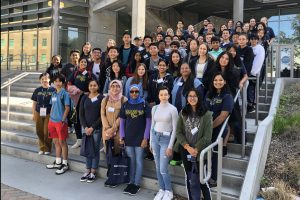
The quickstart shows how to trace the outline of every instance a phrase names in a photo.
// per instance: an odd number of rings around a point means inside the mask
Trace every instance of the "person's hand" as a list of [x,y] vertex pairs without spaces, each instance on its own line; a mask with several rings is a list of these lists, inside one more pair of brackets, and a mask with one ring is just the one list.
[[241,82],[240,81],[239,86],[240,90],[242,90],[244,84]]
[[198,150],[196,148],[188,147],[187,150],[191,156],[196,157],[198,153]]
[[114,136],[115,130],[113,128],[109,128],[106,132],[107,134],[110,138]]
[[141,145],[142,148],[146,148],[147,146],[147,140],[145,139],[143,139]]
[[86,135],[92,135],[92,134],[94,130],[92,127],[88,128],[86,126],[85,131]]
[[171,157],[173,153],[172,149],[171,148],[167,148],[166,151],[166,155],[169,157]]
[[37,120],[36,114],[34,114],[32,115],[32,119],[35,123]]
[[120,145],[124,145],[125,144],[123,139],[120,139],[119,141]]

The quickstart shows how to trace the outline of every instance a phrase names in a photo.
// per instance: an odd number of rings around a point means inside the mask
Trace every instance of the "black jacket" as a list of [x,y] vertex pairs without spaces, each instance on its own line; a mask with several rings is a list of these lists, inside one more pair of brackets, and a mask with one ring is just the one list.
[[[126,67],[130,62],[131,64],[131,61],[135,58],[133,57],[136,51],[138,51],[138,49],[135,45],[131,44],[130,46],[130,50],[129,55],[127,62],[124,67]],[[124,45],[121,45],[119,49],[119,59],[121,62],[122,64],[123,57],[123,53]]]

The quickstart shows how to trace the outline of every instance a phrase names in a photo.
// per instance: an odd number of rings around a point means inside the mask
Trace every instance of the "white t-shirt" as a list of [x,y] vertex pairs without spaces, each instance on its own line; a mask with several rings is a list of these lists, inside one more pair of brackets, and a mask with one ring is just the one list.
[[196,77],[199,78],[203,78],[205,64],[207,63],[200,64],[199,62],[196,67]]
[[99,65],[101,64],[98,64],[94,63],[93,67],[92,72],[97,78],[98,79],[100,74],[100,70]]

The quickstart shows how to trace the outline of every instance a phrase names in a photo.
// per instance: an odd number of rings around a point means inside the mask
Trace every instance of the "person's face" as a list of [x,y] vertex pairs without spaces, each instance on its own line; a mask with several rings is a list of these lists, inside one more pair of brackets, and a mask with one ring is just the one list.
[[237,26],[236,31],[236,32],[241,33],[242,32],[242,28],[239,26]]
[[262,17],[264,18],[261,18],[260,22],[265,23],[263,24],[267,25],[268,21],[266,17]]
[[213,29],[213,25],[212,24],[208,24],[207,26],[207,30],[211,32]]
[[178,49],[177,45],[172,45],[170,46],[171,50],[171,51],[175,50],[179,50]]
[[160,34],[158,34],[156,38],[158,40],[156,41],[160,41],[163,40],[163,36]]
[[196,91],[190,91],[188,94],[188,99],[187,97],[188,103],[192,106],[196,106],[198,102],[198,97],[196,93],[194,92]]
[[199,46],[198,54],[201,56],[202,56],[206,55],[208,50],[206,46],[206,45],[203,44]]
[[221,27],[221,31],[225,30],[227,28],[226,25],[222,25]]
[[134,57],[135,60],[137,61],[141,61],[141,54],[140,53],[136,53]]
[[182,31],[179,29],[176,30],[176,35],[181,36],[182,36]]
[[107,46],[108,48],[112,46],[116,46],[116,44],[114,40],[108,40]]
[[61,60],[60,57],[56,56],[55,55],[52,59],[52,63],[54,66],[58,66],[59,65]]
[[259,30],[257,34],[258,34],[259,39],[262,39],[264,36],[264,31],[263,30]]
[[236,25],[237,26],[242,26],[241,22],[237,22]]
[[194,29],[193,25],[189,25],[188,28],[189,33],[190,32],[194,31]]
[[165,62],[161,61],[158,66],[158,69],[159,73],[163,73],[162,74],[166,72],[168,68]]
[[158,53],[158,48],[156,46],[152,45],[151,47],[150,45],[150,50],[149,51],[151,55],[152,56],[156,56]]
[[180,46],[183,48],[186,48],[187,44],[186,44],[185,40],[181,40],[180,42]]
[[239,45],[242,46],[242,47],[247,45],[248,40],[245,35],[240,35],[238,41]]
[[139,66],[137,72],[137,73],[139,77],[143,77],[145,75],[146,71],[144,67],[143,66]]
[[114,59],[116,59],[119,54],[117,50],[115,49],[110,49],[110,51],[108,53],[109,58]]
[[165,49],[165,43],[161,42],[160,42],[158,46],[159,50],[160,51],[164,51]]
[[243,29],[244,32],[248,32],[249,30],[249,23],[245,23],[247,24],[244,24]]
[[74,62],[78,62],[78,61],[80,57],[79,53],[75,52],[74,51],[71,55],[71,60]]
[[198,38],[199,35],[198,32],[192,32],[192,33],[194,37],[194,38]]
[[222,33],[222,37],[224,40],[228,40],[230,36],[229,31],[225,30],[227,31],[223,31]]
[[206,42],[210,44],[211,42],[212,35],[206,35]]
[[139,95],[139,90],[135,88],[132,88],[130,91],[130,98],[133,99],[137,99]]
[[139,40],[138,43],[139,41],[138,46],[142,46],[143,42],[142,38],[141,40],[140,38]]
[[118,63],[114,63],[112,66],[112,69],[114,73],[119,73],[120,71],[120,67]]
[[205,41],[204,40],[203,36],[200,36],[197,38],[200,44],[201,44]]
[[178,21],[177,26],[178,29],[182,29],[183,27],[183,23],[180,21]]
[[177,37],[173,37],[173,41],[179,41],[179,38]]
[[218,75],[214,77],[213,84],[214,86],[217,90],[221,90],[224,86],[226,83],[224,79],[221,75]]
[[254,18],[253,18],[251,19],[250,20],[250,26],[254,27],[256,24],[256,22]]
[[174,34],[173,30],[168,30],[167,33],[167,35],[174,36]]
[[231,53],[233,58],[235,58],[236,54],[236,52],[234,48],[232,46],[229,51],[229,53]]
[[151,43],[151,39],[150,38],[146,38],[145,40],[144,38],[144,43],[145,47],[149,47],[149,46]]
[[139,40],[137,39],[138,40],[134,40],[134,44],[135,46],[139,46]]
[[83,51],[86,56],[90,51],[91,48],[90,45],[84,45],[83,47]]
[[58,78],[54,80],[55,89],[56,88],[62,88],[63,84]]
[[178,53],[173,53],[171,59],[174,64],[178,64],[180,60],[180,57]]
[[214,50],[218,50],[220,46],[220,42],[218,41],[213,41],[212,43],[211,41],[212,47]]
[[87,61],[84,59],[82,59],[79,64],[81,70],[85,69],[87,66]]
[[236,34],[232,36],[232,40],[234,44],[237,44],[239,40],[238,41],[239,35]]
[[163,28],[160,26],[157,27],[157,32],[159,33],[163,31]]
[[220,66],[222,67],[226,67],[228,65],[229,61],[229,56],[227,54],[223,54],[220,59],[219,62]]
[[121,91],[120,85],[116,84],[118,83],[113,83],[110,88],[110,92],[114,95],[116,95],[120,93]]
[[50,80],[48,76],[42,76],[40,80],[42,86],[44,87],[48,87],[49,85]]
[[184,63],[186,64],[181,65],[180,71],[181,75],[187,77],[191,74],[191,70],[189,66],[187,65],[189,64]]
[[127,34],[123,36],[123,40],[124,44],[130,44],[131,39],[130,35],[127,35]]
[[251,39],[250,40],[251,46],[256,46],[258,42],[258,40],[253,38]]
[[93,60],[99,60],[101,57],[101,52],[98,50],[94,50],[92,53]]
[[264,30],[264,28],[262,24],[258,24],[257,29],[260,30]]
[[227,22],[229,23],[227,24],[230,29],[233,25],[233,21],[231,20]]
[[89,84],[88,88],[91,93],[97,93],[99,89],[99,87],[96,81],[91,81]]
[[169,46],[171,42],[171,38],[170,37],[166,37],[165,40],[167,46]]
[[207,26],[208,22],[209,24],[208,20],[204,20],[203,22],[204,26]]
[[194,40],[190,42],[190,50],[194,52],[197,51],[198,46],[196,42],[196,40],[195,42]]
[[159,93],[159,99],[161,103],[167,103],[170,97],[170,96],[167,90],[160,90]]

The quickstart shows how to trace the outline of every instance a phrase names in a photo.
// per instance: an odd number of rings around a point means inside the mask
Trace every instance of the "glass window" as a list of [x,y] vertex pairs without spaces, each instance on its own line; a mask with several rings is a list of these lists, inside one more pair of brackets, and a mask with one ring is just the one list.
[[9,62],[13,62],[14,61],[14,57],[13,54],[9,54]]
[[10,39],[9,42],[9,47],[10,49],[14,48],[14,39]]
[[47,59],[46,54],[42,54],[41,57],[41,62],[44,62],[42,63],[46,62]]
[[22,21],[22,17],[21,16],[19,17],[15,17],[11,18],[9,22],[10,24],[21,23]]
[[65,21],[76,24],[79,22],[80,23],[88,23],[88,18],[86,17],[80,17],[66,14],[62,14],[59,16],[60,20]]
[[[23,39],[24,43],[23,48],[23,54],[22,67],[26,69],[26,70],[35,69],[36,69],[36,60],[35,60],[37,53],[37,29],[35,28],[31,29],[28,29],[23,31]],[[33,58],[34,56],[34,62],[33,60],[32,56]]]
[[36,48],[37,46],[37,39],[35,37],[33,40],[33,48]]
[[75,4],[71,2],[60,2],[63,3],[63,7],[61,4],[60,7],[61,9],[67,11],[68,11],[75,14],[88,14],[88,8],[81,6]]
[[[45,69],[48,67],[51,60],[51,28],[49,27],[45,27],[47,28],[39,28],[38,34],[39,32],[38,39],[38,54],[36,57],[38,58],[39,68],[40,69]],[[47,48],[45,48],[44,44],[45,46],[46,44]],[[45,56],[42,56],[43,55]]]
[[1,9],[1,16],[3,16],[8,15],[9,11],[8,13],[8,9]]
[[30,60],[30,62],[35,64],[36,62],[36,56],[34,55],[32,55],[29,60]]
[[8,24],[9,20],[6,18],[7,19],[2,19],[1,17],[1,25],[5,25]]
[[22,3],[22,0],[9,0],[9,4],[11,5],[19,3]]
[[[9,5],[9,1],[7,0],[1,0],[1,6],[5,6]],[[2,11],[2,10],[1,9],[1,11]]]
[[38,4],[32,4],[24,6],[24,12],[27,11],[33,11],[38,9]]
[[5,39],[2,39],[1,37],[1,48],[2,50],[5,46]]
[[13,8],[11,13],[15,14],[16,13],[22,13],[23,11],[23,7],[17,7]]
[[43,13],[39,13],[38,15],[39,19],[51,19],[52,18],[51,13],[51,11]]
[[42,46],[45,47],[47,46],[47,40],[48,39],[44,38],[42,40]]
[[34,15],[28,15],[24,16],[23,22],[24,20],[24,22],[35,21],[38,19],[36,14],[32,14]]
[[52,7],[52,1],[45,1],[47,2],[42,2],[38,4],[39,9],[47,8]]
[[8,54],[10,55],[12,61],[10,62],[9,63],[9,67],[10,69],[14,69],[16,70],[20,68],[21,64],[21,58],[22,40],[22,32],[19,30],[15,30],[17,31],[10,31],[9,34],[9,50]]

